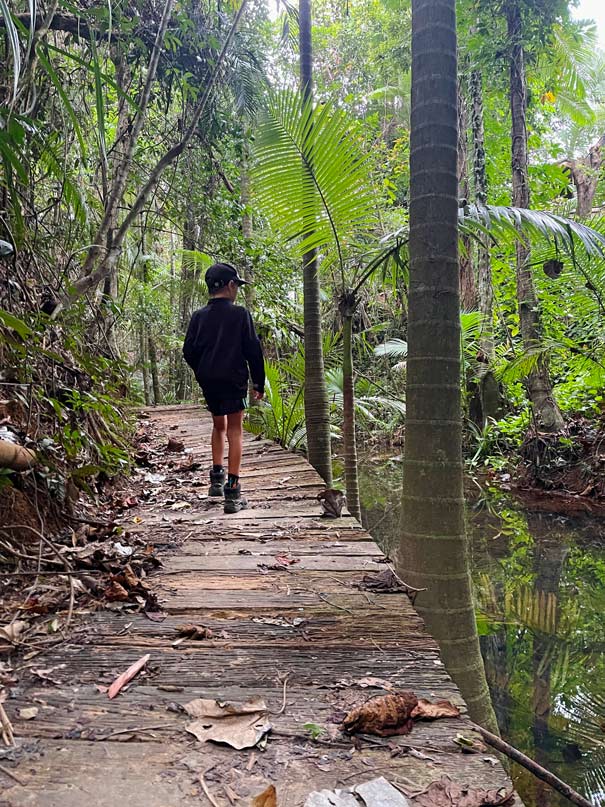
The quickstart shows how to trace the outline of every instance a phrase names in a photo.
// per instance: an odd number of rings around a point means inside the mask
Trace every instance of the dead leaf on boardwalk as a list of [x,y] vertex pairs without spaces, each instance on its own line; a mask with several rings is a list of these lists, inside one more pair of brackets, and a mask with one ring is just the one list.
[[33,707],[25,707],[18,710],[18,715],[19,719],[24,720],[31,720],[37,717],[39,711],[38,707],[31,706]]
[[274,785],[270,785],[260,794],[255,797],[251,803],[251,807],[277,807],[277,793]]
[[345,718],[343,724],[344,730],[350,733],[373,734],[379,736],[389,736],[404,735],[411,732],[415,720],[422,719],[436,719],[446,717],[458,717],[460,713],[458,709],[448,701],[440,700],[433,703],[423,699],[419,700],[413,692],[405,691],[372,698],[366,703],[350,712]]
[[416,719],[424,719],[428,720],[451,717],[459,717],[460,713],[459,709],[447,700],[438,700],[433,703],[424,699],[419,699],[417,705],[413,711],[411,716]]
[[357,584],[357,587],[364,590],[375,591],[379,593],[391,593],[408,592],[408,586],[394,573],[392,569],[388,568],[377,574],[365,574],[362,579],[361,583]]
[[178,453],[183,452],[185,447],[182,441],[172,437],[170,437],[166,448],[166,452],[171,452]]
[[284,554],[278,554],[274,556],[278,564],[286,567],[300,562],[300,558],[291,558]]
[[108,601],[127,601],[129,598],[129,593],[120,583],[113,579],[110,584],[104,589],[104,595]]
[[404,735],[410,733],[413,727],[412,713],[419,701],[413,692],[402,692],[378,697],[372,699],[363,705],[351,711],[345,718],[343,722],[344,730],[350,733],[371,734],[385,737],[389,736]]
[[207,627],[193,624],[184,624],[176,627],[176,631],[180,637],[195,640],[204,640],[213,638],[213,631]]
[[130,682],[146,664],[150,658],[150,654],[146,654],[131,665],[126,671],[116,678],[109,688],[107,692],[109,700],[115,698],[126,684]]
[[421,794],[414,798],[414,807],[506,807],[513,804],[513,792],[503,789],[505,788],[488,790],[476,788],[471,788],[465,785],[461,786],[453,782],[448,776],[444,776],[438,781],[434,782]]
[[0,626],[0,641],[6,641],[15,644],[19,641],[19,637],[28,626],[28,622],[21,620],[17,620],[4,626]]
[[186,730],[202,742],[209,741],[228,744],[238,750],[255,746],[271,728],[267,715],[267,706],[262,699],[257,698],[247,702],[223,702],[207,699],[196,699],[184,705],[184,709],[190,716],[198,719],[186,726]]

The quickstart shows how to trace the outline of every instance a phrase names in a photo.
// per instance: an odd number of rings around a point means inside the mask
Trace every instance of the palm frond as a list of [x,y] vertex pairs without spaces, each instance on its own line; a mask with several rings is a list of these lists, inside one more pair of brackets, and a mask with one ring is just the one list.
[[286,239],[296,243],[296,249],[301,255],[313,249],[336,248],[342,267],[347,246],[362,233],[369,232],[375,221],[375,202],[367,154],[363,153],[353,135],[352,125],[346,114],[329,103],[314,108],[310,102],[302,104],[300,93],[287,90],[271,95],[259,127],[254,148],[255,163],[252,174],[258,202],[271,223],[282,231]]
[[576,240],[580,243],[586,252],[591,255],[605,256],[605,235],[587,225],[554,213],[515,207],[473,204],[459,209],[459,225],[462,233],[470,235],[485,234],[492,240],[496,240],[500,237],[514,237],[519,238],[521,233],[527,237],[535,236],[544,238],[567,250],[574,248]]

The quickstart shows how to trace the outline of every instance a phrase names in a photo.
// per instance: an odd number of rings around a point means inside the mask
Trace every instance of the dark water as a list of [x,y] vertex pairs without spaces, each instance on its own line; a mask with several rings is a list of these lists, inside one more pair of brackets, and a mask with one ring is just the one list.
[[[502,736],[593,801],[594,805],[605,805],[605,520],[592,517],[576,519],[524,510],[517,502],[495,491],[483,493],[470,482],[468,517],[477,618],[487,677]],[[364,522],[386,551],[397,543],[401,462],[396,460],[360,463],[363,469],[361,482]],[[512,770],[516,787],[527,807],[557,807],[570,804],[520,768]]]

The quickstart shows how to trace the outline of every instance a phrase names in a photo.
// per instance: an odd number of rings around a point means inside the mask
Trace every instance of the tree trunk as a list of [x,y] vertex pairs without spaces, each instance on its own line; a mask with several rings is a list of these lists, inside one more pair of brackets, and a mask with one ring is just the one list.
[[[517,0],[506,6],[508,34],[511,51],[510,60],[510,99],[512,155],[512,204],[517,207],[530,208],[530,198],[528,168],[528,140],[526,122],[527,99],[521,16]],[[535,350],[541,346],[541,330],[538,303],[530,267],[530,251],[525,240],[516,240],[516,268],[518,309],[522,342],[525,351]],[[547,360],[542,358],[535,370],[528,375],[526,385],[539,429],[549,432],[557,432],[565,423],[553,396]]]
[[[183,253],[181,260],[179,291],[179,329],[181,340],[186,332],[192,311],[192,297],[193,275],[190,262]],[[181,347],[175,350],[177,355],[176,364],[176,370],[175,397],[177,401],[184,401],[187,397],[190,380],[190,374],[187,367],[182,358]],[[182,250],[187,251],[195,250],[197,246],[195,214],[192,204],[188,204],[186,208],[185,221],[183,227]],[[191,191],[186,197],[191,200]]]
[[[470,188],[468,166],[468,108],[461,81],[459,79],[458,84],[458,184],[458,195],[465,203],[469,200]],[[460,280],[461,290],[461,303],[463,311],[472,311],[478,308],[477,292],[473,259],[472,240],[469,235],[461,238],[462,248],[459,257]]]
[[589,149],[588,155],[579,159],[570,160],[563,163],[563,167],[569,171],[572,180],[576,189],[577,204],[576,213],[579,218],[586,218],[591,214],[595,195],[604,160],[603,149],[605,145],[605,134]]
[[[304,320],[305,370],[305,415],[309,461],[322,477],[328,487],[332,485],[331,443],[330,432],[330,413],[324,367],[321,321],[320,288],[318,270],[318,257],[315,249],[303,255]],[[312,97],[312,53],[310,0],[300,0],[299,12],[300,82],[304,102],[308,102]],[[303,192],[315,193],[308,175],[303,165]],[[311,222],[305,222],[307,232]]]
[[407,407],[404,461],[404,486],[398,566],[402,578],[415,587],[428,589],[417,596],[416,605],[430,632],[439,643],[446,667],[460,688],[472,718],[484,725],[496,727],[479,647],[472,597],[464,514],[461,411],[460,300],[458,264],[457,123],[457,73],[455,0],[412,0],[412,101],[410,166],[410,276],[406,397]]
[[[481,332],[479,342],[480,362],[478,374],[479,378],[478,389],[481,414],[481,427],[490,419],[500,419],[504,413],[503,399],[500,387],[491,369],[495,358],[495,351],[493,327],[494,317],[493,305],[494,295],[490,254],[489,250],[480,243],[475,246],[478,308],[481,315]],[[487,203],[488,190],[485,153],[484,116],[482,81],[482,74],[475,69],[470,75],[469,85],[471,106],[471,124],[473,147],[473,170],[475,203],[482,206]]]
[[151,403],[151,399],[149,375],[147,360],[147,349],[145,329],[142,322],[139,327],[140,364],[142,373],[145,405],[149,406]]
[[347,291],[342,297],[340,304],[341,313],[343,318],[343,430],[344,464],[347,502],[349,511],[354,518],[361,522],[361,514],[358,475],[358,470],[356,438],[354,378],[353,365],[352,336],[353,317],[356,306],[355,295]]
[[147,339],[147,344],[152,384],[154,403],[155,405],[159,405],[162,401],[161,388],[160,384],[156,346],[154,337],[149,333]]

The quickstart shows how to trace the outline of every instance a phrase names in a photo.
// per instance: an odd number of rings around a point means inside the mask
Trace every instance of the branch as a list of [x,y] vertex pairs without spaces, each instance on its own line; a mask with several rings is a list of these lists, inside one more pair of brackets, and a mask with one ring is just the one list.
[[[147,181],[140,191],[115,236],[112,248],[106,257],[101,262],[96,271],[87,273],[74,283],[67,298],[72,302],[97,285],[111,270],[120,255],[122,244],[127,233],[133,223],[144,207],[160,176],[166,168],[176,160],[184,150],[192,139],[218,77],[219,72],[248,0],[243,0],[219,55],[213,71],[210,75],[204,92],[197,107],[194,111],[190,124],[182,139],[171,148],[154,166]],[[91,262],[87,261],[84,268],[91,268]]]
[[473,724],[474,728],[479,732],[486,743],[529,771],[537,778],[546,783],[574,804],[584,807],[592,807],[592,803],[552,773],[500,738],[479,725]]

